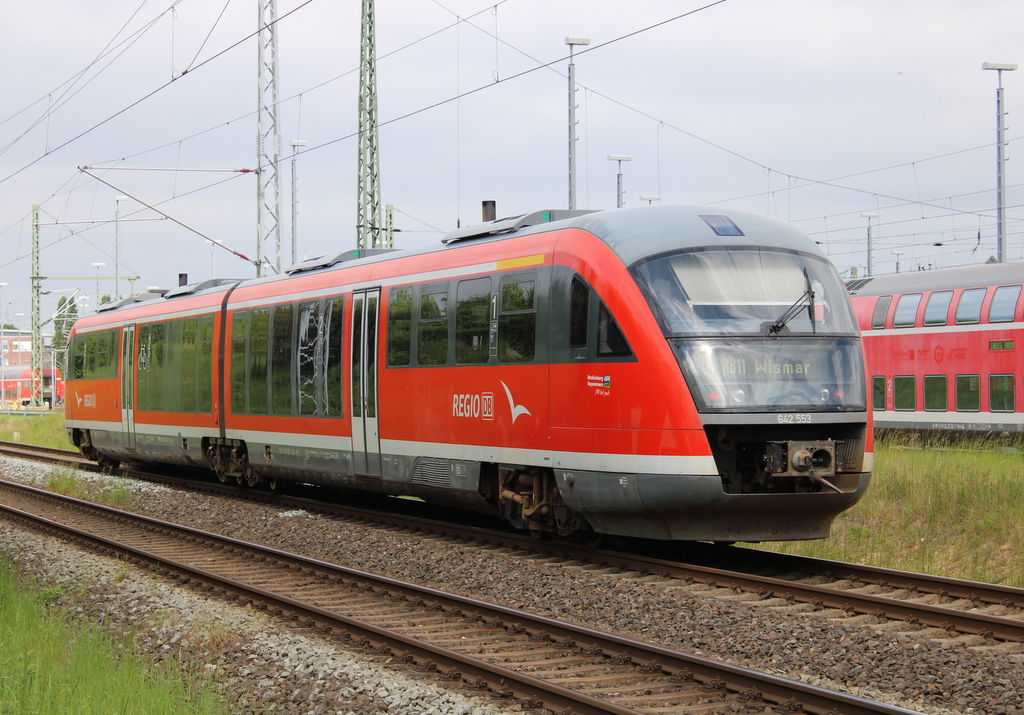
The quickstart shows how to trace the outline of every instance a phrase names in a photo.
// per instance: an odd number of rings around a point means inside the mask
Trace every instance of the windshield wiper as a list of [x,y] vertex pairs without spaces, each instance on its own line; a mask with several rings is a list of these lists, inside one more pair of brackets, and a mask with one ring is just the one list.
[[815,310],[815,293],[806,268],[804,268],[803,272],[806,288],[804,292],[772,325],[768,326],[768,333],[776,337],[797,314],[798,315],[801,309],[806,305],[810,322],[812,327],[812,333],[816,333],[816,323],[814,318]]

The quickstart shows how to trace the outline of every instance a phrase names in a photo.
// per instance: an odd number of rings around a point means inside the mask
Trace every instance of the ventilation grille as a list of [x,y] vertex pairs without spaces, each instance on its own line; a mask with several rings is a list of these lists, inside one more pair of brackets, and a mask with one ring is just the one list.
[[410,482],[413,484],[418,484],[437,487],[450,488],[451,484],[451,472],[449,464],[445,461],[425,460],[420,459],[415,465]]

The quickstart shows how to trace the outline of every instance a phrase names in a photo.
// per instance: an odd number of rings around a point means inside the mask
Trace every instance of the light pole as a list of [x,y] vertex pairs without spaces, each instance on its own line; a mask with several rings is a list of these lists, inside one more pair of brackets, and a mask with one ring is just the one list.
[[861,216],[868,219],[867,230],[867,255],[866,276],[870,278],[873,274],[872,248],[872,235],[871,220],[878,217],[878,213],[861,213]]
[[589,38],[582,38],[566,37],[565,42],[570,47],[570,53],[568,69],[568,81],[569,85],[568,98],[568,110],[569,144],[568,148],[569,176],[569,193],[568,208],[571,210],[576,208],[576,123],[575,113],[576,107],[575,96],[576,92],[575,69],[573,58],[574,46],[585,46],[590,44]]
[[291,140],[290,144],[293,150],[291,164],[291,205],[292,209],[291,224],[291,265],[298,263],[297,254],[297,156],[298,148],[307,146],[308,142],[303,140]]
[[1006,113],[1004,108],[1002,78],[1002,71],[1013,71],[1017,69],[1017,64],[984,62],[982,66],[982,70],[996,70],[998,75],[997,100],[997,262],[1002,263],[1005,259],[1005,214],[1004,210],[1005,198],[1005,173],[1004,169],[1005,159],[1005,129],[1004,118]]
[[206,238],[206,242],[211,245],[211,278],[216,278],[216,266],[215,261],[216,245],[214,241],[207,239]]
[[641,196],[638,198],[642,201],[647,201],[649,205],[656,201],[660,203],[661,197],[659,196]]
[[622,161],[632,161],[634,157],[627,155],[608,155],[608,160],[618,162],[617,183],[617,208],[622,208],[624,205],[624,194],[622,168]]
[[127,201],[130,197],[117,195],[115,198],[115,280],[114,301],[120,300],[119,283],[119,267],[120,261],[119,257],[120,237],[119,206],[121,201]]
[[105,262],[95,262],[91,264],[96,270],[96,283],[95,306],[97,310],[100,304],[99,285],[99,269],[105,266]]
[[[0,375],[2,375],[2,368],[6,363],[6,353],[7,351],[4,342],[3,304],[3,288],[8,284],[5,282],[0,282]],[[0,400],[2,400],[2,395],[0,395]]]
[[895,256],[895,271],[898,275],[900,272],[900,257],[905,254],[905,251],[899,250],[894,250],[890,252]]

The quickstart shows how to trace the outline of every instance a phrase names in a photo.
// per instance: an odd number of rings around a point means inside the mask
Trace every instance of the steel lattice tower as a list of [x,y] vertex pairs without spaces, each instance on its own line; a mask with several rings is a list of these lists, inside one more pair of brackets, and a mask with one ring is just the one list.
[[280,216],[281,212],[280,179],[278,168],[281,155],[280,125],[278,119],[278,59],[276,35],[276,0],[259,0],[259,96],[258,117],[257,176],[258,231],[257,246],[257,276],[263,275],[264,260],[269,261],[279,274],[282,269],[282,258]]
[[360,73],[358,107],[358,142],[356,242],[357,249],[383,248],[378,147],[378,125],[374,4],[374,0],[362,0],[362,11],[360,57]]

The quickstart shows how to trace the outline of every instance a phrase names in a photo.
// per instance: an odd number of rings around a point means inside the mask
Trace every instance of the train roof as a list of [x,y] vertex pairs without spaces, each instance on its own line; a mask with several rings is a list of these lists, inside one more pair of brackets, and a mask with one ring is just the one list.
[[854,297],[893,294],[924,292],[976,287],[1024,283],[1024,262],[1015,262],[986,264],[893,274],[873,277],[846,280],[847,291]]
[[148,301],[171,300],[225,290],[235,284],[248,286],[285,280],[295,276],[322,271],[341,270],[354,263],[366,264],[453,250],[469,244],[476,245],[545,232],[577,228],[587,231],[606,243],[627,266],[647,257],[681,249],[709,246],[770,246],[825,255],[818,246],[800,230],[781,221],[751,212],[728,208],[701,206],[648,205],[639,207],[600,211],[543,210],[459,229],[449,234],[438,244],[417,248],[398,250],[369,249],[352,250],[308,260],[290,267],[280,275],[243,280],[233,279],[213,279],[171,290],[143,294],[101,307],[101,312],[126,310]]

